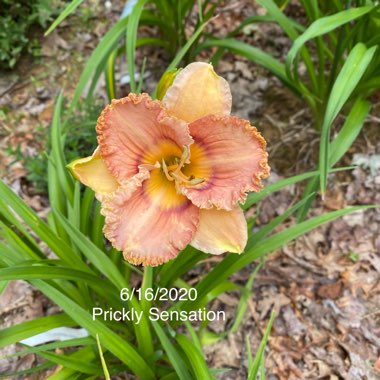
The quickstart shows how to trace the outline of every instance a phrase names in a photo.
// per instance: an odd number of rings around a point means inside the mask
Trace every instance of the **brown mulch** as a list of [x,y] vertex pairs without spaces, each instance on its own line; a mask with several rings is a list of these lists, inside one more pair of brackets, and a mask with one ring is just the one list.
[[[249,337],[253,352],[257,349],[268,321],[271,308],[276,308],[277,316],[269,338],[265,362],[267,380],[324,379],[373,380],[379,378],[380,370],[380,214],[377,208],[349,215],[316,229],[269,256],[256,278],[247,314],[239,331],[225,339],[205,348],[210,367],[231,369],[217,378],[236,380],[245,379],[248,363],[244,340]],[[111,21],[116,19],[123,2],[114,2],[114,9],[84,30],[66,23],[43,42],[43,65],[30,65],[30,61],[22,62],[17,71],[0,83],[0,106],[8,109],[6,118],[0,116],[0,172],[3,179],[35,209],[43,216],[49,211],[45,195],[36,193],[26,178],[26,172],[22,161],[14,162],[14,158],[7,154],[7,148],[20,146],[23,156],[35,155],[43,147],[35,138],[36,124],[46,131],[52,116],[55,95],[60,88],[64,88],[66,96],[70,97],[84,63]],[[245,59],[226,54],[216,70],[229,81],[233,95],[234,113],[253,122],[267,139],[272,173],[269,181],[273,182],[293,174],[313,169],[318,147],[318,133],[313,129],[311,116],[301,101],[292,95],[262,69]],[[380,108],[378,104],[371,110],[371,116],[358,140],[341,163],[349,166],[355,159],[362,164],[355,170],[331,177],[325,201],[318,199],[310,214],[317,215],[351,205],[380,203],[380,169],[372,162],[380,154],[379,133]],[[22,282],[12,282],[0,297],[0,327],[4,328],[51,312],[55,308],[29,286]],[[245,30],[239,38],[260,47],[282,60],[290,45],[279,28],[261,23],[257,28]],[[221,37],[253,11],[262,12],[261,8],[246,0],[223,3],[219,17],[208,26],[210,32],[217,30]],[[293,186],[275,194],[262,201],[256,229],[283,212],[302,194],[302,187]],[[233,320],[238,300],[238,294],[230,294],[219,299],[229,318],[226,325],[211,324],[211,329],[218,333],[229,327]],[[29,368],[36,364],[36,358],[32,355],[19,360],[1,362],[1,371]],[[147,69],[150,86],[155,83],[155,67],[160,66],[164,57],[156,51],[151,57],[157,60]],[[234,275],[234,281],[244,284],[254,267],[252,266]],[[104,96],[104,83],[98,92]],[[292,218],[287,222],[289,226],[295,222]],[[365,157],[353,156],[359,153]]]

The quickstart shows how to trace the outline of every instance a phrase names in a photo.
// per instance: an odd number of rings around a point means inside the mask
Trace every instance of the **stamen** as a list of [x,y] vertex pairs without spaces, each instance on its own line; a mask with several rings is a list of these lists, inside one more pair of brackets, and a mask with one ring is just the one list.
[[205,180],[202,178],[195,178],[190,180],[189,179],[188,184],[194,186],[192,185],[197,185],[203,183]]
[[163,158],[162,160],[162,165],[163,171],[166,177],[169,181],[173,181],[175,179],[169,174],[167,166]]
[[183,145],[184,149],[179,163],[178,164],[177,168],[175,170],[176,173],[180,172],[180,171],[188,159],[189,159],[190,155],[190,151],[188,147],[189,146]]
[[179,172],[174,172],[170,173],[172,176],[176,181],[176,182],[183,183],[183,184],[193,186],[204,182],[204,179],[202,178],[196,178],[193,176],[186,177],[181,171]]
[[163,158],[162,161],[162,165],[163,171],[166,177],[170,181],[175,181],[175,185],[177,193],[181,194],[180,189],[180,185],[194,186],[200,184],[204,182],[204,178],[195,178],[194,175],[186,176],[181,170],[188,161],[190,156],[190,151],[188,146],[183,146],[184,149],[180,161],[177,157],[173,159],[175,163],[168,166],[167,165]]

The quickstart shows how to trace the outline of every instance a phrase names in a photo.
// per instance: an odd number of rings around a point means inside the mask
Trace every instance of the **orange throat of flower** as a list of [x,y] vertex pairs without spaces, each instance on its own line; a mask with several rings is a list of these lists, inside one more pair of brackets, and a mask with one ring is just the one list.
[[190,164],[190,151],[188,146],[184,146],[183,152],[181,158],[175,157],[167,164],[163,158],[162,161],[162,169],[166,177],[170,181],[175,181],[177,193],[179,193],[179,185],[186,186],[195,186],[204,182],[204,178],[197,178],[193,175],[185,175],[182,171],[186,164]]

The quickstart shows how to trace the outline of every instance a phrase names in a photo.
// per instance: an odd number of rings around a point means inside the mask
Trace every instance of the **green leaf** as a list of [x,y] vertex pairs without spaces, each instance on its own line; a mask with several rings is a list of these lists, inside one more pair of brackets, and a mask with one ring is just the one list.
[[287,16],[282,12],[281,11],[273,0],[257,0],[257,3],[266,8],[270,16],[272,16],[286,33],[289,37],[290,39],[294,40],[298,37],[298,33],[294,27],[293,24]]
[[128,16],[118,21],[106,34],[102,39],[93,52],[91,56],[88,60],[77,85],[74,93],[70,107],[70,111],[71,110],[76,107],[79,101],[81,95],[87,83],[91,78],[99,64],[104,60],[106,60],[110,53],[114,50],[115,46],[121,37],[124,33],[129,21]]
[[[360,132],[364,124],[365,119],[369,112],[371,105],[371,103],[360,98],[358,98],[355,102],[348,116],[347,117],[343,126],[330,144],[329,153],[329,166],[330,168],[336,164],[339,160],[348,150]],[[300,210],[297,217],[297,222],[303,221],[315,197],[319,182],[319,171],[316,176],[310,181],[305,189],[302,198],[308,197],[307,201]],[[310,197],[313,192],[315,194]]]
[[[117,287],[121,289],[128,286],[119,269],[107,255],[102,251],[90,240],[77,229],[68,222],[63,216],[56,212],[55,214],[57,218],[68,233],[72,237],[73,241],[76,245],[87,258],[100,272],[105,274],[110,281]],[[153,348],[151,344],[151,337],[149,325],[145,314],[143,314],[139,325],[133,324],[140,349],[148,356],[153,354]],[[127,303],[137,311],[142,310],[137,300],[134,297]]]
[[305,196],[298,202],[288,209],[282,214],[279,215],[273,219],[267,224],[260,228],[260,230],[252,234],[249,238],[250,242],[253,246],[256,244],[269,234],[278,226],[299,209],[308,202],[308,201],[313,195],[313,193]]
[[48,29],[45,33],[44,36],[46,36],[54,30],[60,23],[78,7],[83,1],[84,0],[72,0],[66,7]]
[[[61,341],[58,341],[51,343],[40,345],[36,347],[30,347],[25,349],[21,351],[18,351],[12,354],[4,356],[5,358],[9,358],[17,356],[23,356],[29,354],[37,354],[42,351],[54,350],[58,348],[74,347],[91,345],[95,344],[93,337],[85,337],[83,338],[77,338],[69,339]],[[24,346],[28,347],[27,345]]]
[[112,51],[107,60],[107,64],[105,70],[105,76],[107,93],[109,102],[116,98],[116,93],[115,72],[115,65],[117,54],[117,49],[116,49]]
[[190,48],[200,35],[207,24],[209,22],[205,22],[199,26],[188,40],[185,45],[181,48],[167,68],[166,71],[172,70],[179,66],[180,63],[183,58]]
[[264,264],[263,260],[255,269],[251,274],[248,279],[241,296],[238,304],[235,318],[233,324],[229,330],[228,334],[232,334],[237,332],[245,315],[246,311],[248,307],[248,301],[252,295],[252,287],[257,274]]
[[107,365],[104,358],[100,342],[98,335],[97,333],[96,337],[98,349],[101,361],[102,366],[105,379],[106,380],[111,380],[107,366]]
[[[88,376],[90,375],[84,376],[82,373],[70,368],[66,367],[59,367],[53,374],[49,376],[48,380],[77,380],[80,378],[84,377],[88,380],[94,380],[93,376]],[[92,362],[95,358],[95,353],[94,349],[89,349],[88,347],[84,347],[68,355],[74,359],[80,359],[84,362]]]
[[0,348],[12,344],[54,328],[65,326],[68,327],[77,325],[70,317],[65,314],[61,313],[45,317],[37,318],[31,321],[27,321],[7,328],[3,329],[0,334]]
[[367,6],[365,7],[355,8],[351,8],[347,10],[340,12],[330,16],[323,17],[317,20],[311,24],[309,28],[300,36],[295,40],[288,54],[286,61],[286,69],[288,77],[291,78],[292,76],[291,72],[294,61],[297,55],[306,42],[314,38],[322,35],[328,33],[333,30],[370,12],[374,8],[371,6]]
[[329,168],[329,163],[330,131],[332,123],[348,99],[363,75],[371,61],[374,54],[377,48],[376,46],[369,49],[362,43],[358,43],[351,51],[344,64],[333,86],[328,102],[321,133],[321,138],[319,160],[320,179],[321,191],[323,195],[327,185],[327,175]]
[[81,269],[85,271],[90,271],[87,267],[67,243],[56,235],[53,230],[42,221],[32,209],[28,206],[10,189],[0,180],[0,196],[20,217],[59,257],[71,266]]
[[54,301],[59,306],[79,325],[84,328],[95,338],[97,333],[105,348],[111,352],[125,364],[137,375],[143,380],[152,380],[156,378],[149,366],[137,351],[134,346],[109,328],[103,323],[96,319],[93,319],[92,315],[52,286],[41,280],[35,280],[31,283],[42,291],[48,297]]
[[368,101],[358,98],[355,102],[350,111],[350,112],[345,121],[344,124],[336,136],[333,140],[330,145],[329,162],[330,167],[334,166],[343,156],[348,150],[356,139],[360,132],[364,124],[366,118],[369,112],[372,104]]
[[211,39],[207,40],[200,45],[199,49],[209,48],[217,46],[218,47],[225,48],[234,53],[242,56],[254,62],[263,67],[279,78],[286,86],[296,93],[300,94],[299,89],[295,86],[293,82],[289,80],[286,74],[284,65],[267,53],[264,52],[260,49],[252,46],[248,44],[237,40],[232,38],[227,39]]
[[196,287],[198,294],[197,300],[193,302],[186,301],[177,305],[181,310],[192,310],[198,308],[198,300],[202,300],[215,286],[226,279],[231,275],[255,260],[283,246],[289,242],[319,226],[340,217],[350,213],[375,207],[376,206],[357,206],[343,209],[318,216],[295,225],[265,239],[254,245],[247,245],[245,252],[239,256],[233,255],[228,255],[198,283]]
[[[271,194],[280,190],[286,187],[305,180],[319,175],[319,171],[311,171],[313,172],[308,172],[280,180],[274,183],[264,187],[262,190],[256,193],[253,192],[249,194],[246,201],[242,207],[245,211],[253,205],[257,203]],[[332,172],[343,171],[352,169],[355,167],[341,167],[343,168],[337,168],[330,171]]]
[[209,380],[213,380],[214,378],[210,373],[203,355],[191,341],[184,335],[179,334],[175,336],[178,343],[184,352],[191,365],[196,379]]
[[2,378],[6,378],[6,380],[19,378],[19,376],[21,376],[29,374],[33,374],[44,370],[54,366],[54,363],[48,362],[40,365],[38,365],[30,369],[12,372],[10,373],[4,373],[0,374],[0,379]]
[[159,282],[161,287],[166,287],[172,284],[178,278],[183,274],[188,272],[192,268],[200,261],[207,257],[207,255],[199,251],[193,247],[189,245],[183,250],[175,260],[170,261],[159,268]]
[[191,380],[193,379],[186,367],[186,366],[180,355],[164,331],[161,327],[157,322],[152,321],[153,327],[160,341],[163,348],[168,356],[171,364],[174,368],[180,380]]
[[[40,352],[39,355],[52,362],[59,365],[72,369],[81,373],[89,374],[93,374],[100,375],[101,373],[101,367],[88,361],[85,361],[81,358],[76,358],[71,355],[61,355],[49,352]],[[92,352],[92,347],[85,347],[88,349]]]
[[53,211],[53,212],[57,219],[65,229],[72,239],[75,244],[80,250],[87,258],[100,272],[105,274],[108,279],[118,288],[122,288],[127,285],[119,270],[113,262],[109,258],[106,253],[102,251],[90,240],[84,235],[76,228],[69,223],[62,215],[58,213]]
[[[290,20],[278,7],[276,3],[272,0],[257,0],[259,4],[266,8],[268,12],[278,23],[289,37],[291,40],[295,40],[298,36],[298,33],[293,24]],[[315,90],[318,86],[314,66],[309,53],[305,46],[301,50],[301,54],[304,61],[310,77],[311,82]],[[298,78],[293,82],[297,83],[297,87],[301,86],[303,90],[303,95],[306,96],[307,87],[300,85]],[[292,77],[288,76],[288,80]]]
[[136,93],[135,70],[135,57],[137,36],[137,32],[143,8],[147,0],[139,0],[134,6],[130,16],[129,22],[127,26],[126,42],[127,58],[128,69],[130,80],[130,84],[131,92]]
[[250,367],[247,380],[255,380],[257,376],[260,366],[263,362],[264,351],[265,349],[272,325],[276,315],[274,311],[272,311],[270,319],[267,326],[263,337],[260,344],[254,360],[251,367]]
[[[62,140],[63,141],[63,137],[61,127],[61,114],[63,99],[63,95],[61,91],[57,98],[54,110],[51,132],[51,139],[52,149],[51,154],[55,169],[56,173],[56,177],[59,181],[58,185],[61,192],[63,191],[65,196],[69,201],[72,204],[74,200],[74,182],[72,177],[71,177],[66,169],[66,164],[64,156]],[[62,207],[57,206],[57,208],[62,210]],[[54,203],[53,206],[56,206]]]
[[0,278],[7,280],[14,280],[18,279],[21,280],[44,279],[66,279],[76,281],[83,281],[90,285],[90,286],[102,296],[111,300],[115,303],[119,300],[116,296],[112,296],[119,291],[108,283],[110,282],[102,280],[98,277],[85,272],[68,267],[59,267],[43,265],[36,261],[34,265],[30,264],[28,267],[21,266],[17,266],[1,269],[0,270]]

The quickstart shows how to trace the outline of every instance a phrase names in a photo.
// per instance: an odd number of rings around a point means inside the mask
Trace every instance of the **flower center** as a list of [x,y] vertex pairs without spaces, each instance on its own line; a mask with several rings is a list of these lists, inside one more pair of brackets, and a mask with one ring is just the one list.
[[184,150],[183,150],[181,158],[175,157],[173,161],[168,164],[162,158],[162,168],[164,173],[166,177],[169,181],[175,181],[176,188],[178,192],[179,185],[194,186],[204,182],[204,178],[197,178],[192,175],[188,176],[183,173],[182,169],[186,164],[190,163],[189,158],[190,160],[190,151],[188,146],[184,146]]

